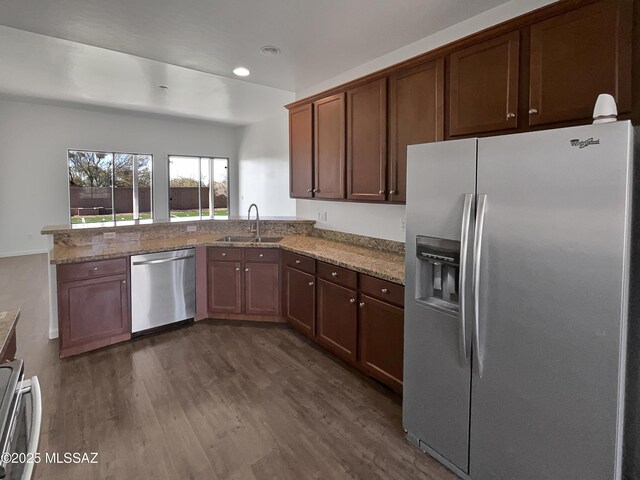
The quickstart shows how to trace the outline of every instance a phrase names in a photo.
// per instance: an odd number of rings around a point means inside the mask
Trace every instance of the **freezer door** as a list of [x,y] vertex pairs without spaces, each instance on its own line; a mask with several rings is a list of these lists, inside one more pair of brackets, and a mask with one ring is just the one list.
[[[468,466],[470,380],[470,358],[465,358],[461,348],[462,325],[460,315],[433,308],[419,300],[421,294],[418,279],[420,262],[416,255],[416,239],[417,235],[457,241],[461,240],[465,195],[472,200],[475,192],[476,155],[477,139],[467,139],[449,142],[425,144],[408,147],[406,262],[405,279],[405,321],[403,423],[409,438],[452,468],[467,472]],[[470,323],[465,326],[470,339]]]
[[619,479],[623,407],[630,210],[631,206],[632,130],[628,121],[611,124],[563,129],[478,140],[478,197],[486,196],[479,283],[478,349],[474,350],[474,373],[472,377],[470,475],[474,480]]

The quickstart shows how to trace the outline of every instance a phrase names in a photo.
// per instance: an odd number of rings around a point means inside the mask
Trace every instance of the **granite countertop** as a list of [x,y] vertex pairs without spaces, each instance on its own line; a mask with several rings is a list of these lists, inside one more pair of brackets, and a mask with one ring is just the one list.
[[329,263],[396,283],[404,284],[404,256],[399,254],[342,242],[305,235],[285,235],[279,243],[221,242],[216,240],[228,234],[222,232],[148,239],[130,242],[118,242],[81,246],[56,245],[50,253],[50,264],[63,264],[120,257],[124,256],[165,251],[188,247],[205,246],[229,246],[263,248],[278,248],[311,257]]
[[20,309],[13,309],[9,310],[0,312],[0,352],[4,352],[7,348],[7,344],[16,325],[20,315]]

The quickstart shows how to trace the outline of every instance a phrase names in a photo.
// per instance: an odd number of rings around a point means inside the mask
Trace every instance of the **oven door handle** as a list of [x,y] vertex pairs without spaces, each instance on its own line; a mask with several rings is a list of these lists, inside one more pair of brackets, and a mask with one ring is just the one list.
[[[20,394],[23,395],[30,393],[32,404],[32,417],[31,426],[27,450],[27,458],[34,455],[37,451],[39,443],[42,417],[42,399],[40,385],[36,375],[31,378],[20,383],[19,390]],[[22,480],[31,480],[35,463],[31,462],[26,462],[24,468],[22,476]]]

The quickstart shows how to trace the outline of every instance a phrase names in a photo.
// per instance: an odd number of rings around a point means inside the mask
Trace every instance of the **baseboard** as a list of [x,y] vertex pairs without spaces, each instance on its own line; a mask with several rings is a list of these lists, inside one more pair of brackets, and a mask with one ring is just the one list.
[[38,249],[36,250],[23,251],[11,252],[0,252],[0,258],[9,257],[21,256],[37,254],[44,254],[49,253],[49,249]]

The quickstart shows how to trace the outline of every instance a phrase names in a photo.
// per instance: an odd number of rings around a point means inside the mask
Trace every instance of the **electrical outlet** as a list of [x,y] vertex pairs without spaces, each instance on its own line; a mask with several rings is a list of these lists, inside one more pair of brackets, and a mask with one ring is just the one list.
[[103,234],[103,239],[106,240],[112,240],[116,238],[116,232],[106,232],[104,233]]
[[325,211],[321,212],[318,212],[317,215],[318,222],[319,221],[327,222],[327,212]]
[[401,218],[400,222],[400,226],[402,233],[406,233],[406,219],[402,218]]
[[197,226],[195,225],[190,225],[188,226],[187,227],[187,232],[196,232],[197,230]]

